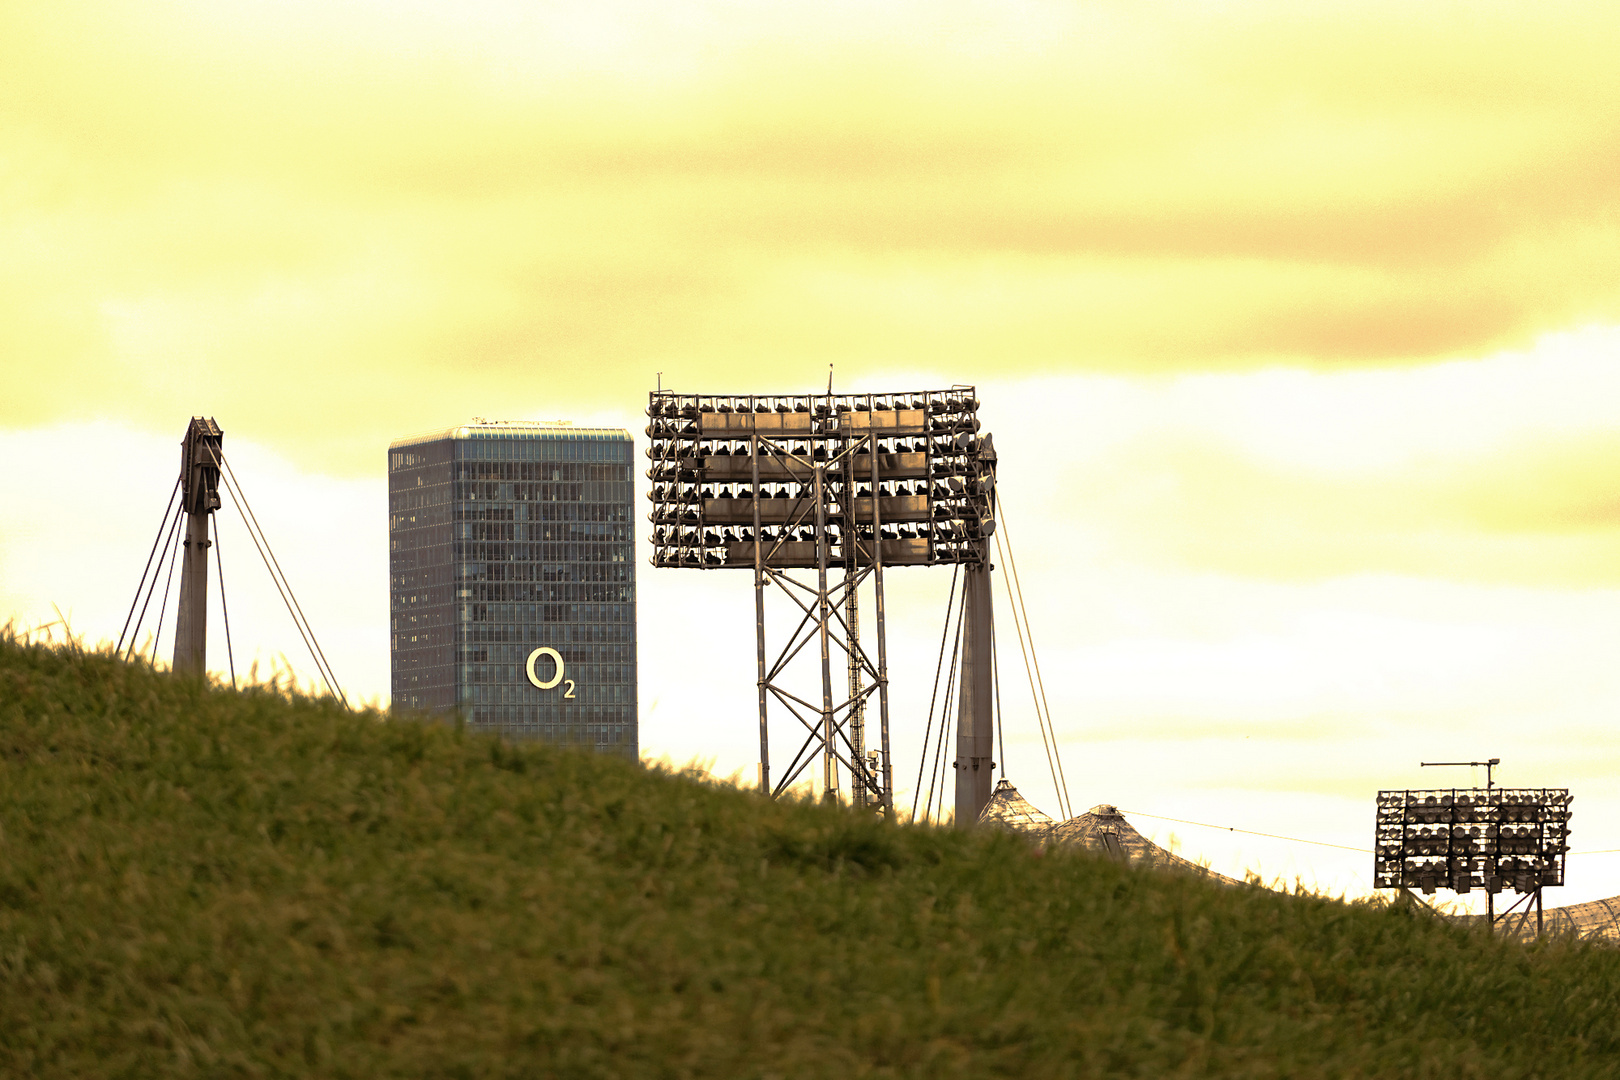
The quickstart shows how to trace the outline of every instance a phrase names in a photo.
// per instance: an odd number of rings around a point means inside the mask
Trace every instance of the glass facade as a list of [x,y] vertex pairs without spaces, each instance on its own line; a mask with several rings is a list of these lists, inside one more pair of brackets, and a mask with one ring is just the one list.
[[460,711],[470,728],[518,739],[539,738],[638,757],[635,577],[631,438],[626,431],[529,422],[480,422],[395,442],[389,448],[391,659],[391,693],[395,706],[431,712]]

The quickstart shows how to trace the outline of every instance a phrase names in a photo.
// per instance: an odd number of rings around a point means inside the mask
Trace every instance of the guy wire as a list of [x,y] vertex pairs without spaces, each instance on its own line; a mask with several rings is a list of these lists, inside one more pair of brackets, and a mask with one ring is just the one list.
[[[168,550],[159,548],[159,557],[149,581],[143,578],[143,585],[146,591],[145,599],[141,601],[141,610],[136,619],[134,628],[130,632],[128,646],[124,654],[125,662],[129,661],[135,654],[139,631],[142,626],[151,601],[155,594],[156,583],[162,572],[162,552]],[[182,515],[177,514],[171,519],[166,520],[164,530],[171,545],[174,541],[174,531]],[[137,596],[138,601],[140,593],[138,589]]]
[[233,691],[237,689],[236,679],[234,671],[234,659],[224,581],[219,527],[216,514],[210,512],[209,519],[213,527],[216,569],[219,582],[220,597],[230,673]]
[[244,502],[239,489],[227,482],[222,485],[230,496],[250,538],[259,553],[274,586],[288,611],[297,631],[316,664],[318,672],[324,680],[327,676],[315,654],[305,630],[287,597],[283,584],[277,575],[261,543],[261,537],[255,533],[253,526],[243,508]]
[[[1073,816],[1067,798],[1065,786],[1060,782],[1058,769],[1054,760],[1055,731],[1048,733],[1049,722],[1042,712],[1040,696],[1037,691],[1035,677],[1031,667],[1029,653],[1025,646],[1025,635],[1020,625],[1018,600],[1013,591],[1012,576],[1010,572],[1002,577],[1009,596],[1009,601],[1031,692],[1039,729],[1059,803],[1060,812],[1065,820]],[[995,541],[998,556],[1003,554],[1002,538],[997,534]],[[1008,565],[1010,570],[1011,562],[1009,558]]]
[[944,649],[949,636],[951,622],[950,617],[956,595],[956,584],[960,568],[959,564],[953,568],[953,575],[942,632],[942,639],[936,666],[936,674],[932,691],[922,752],[920,757],[917,783],[914,793],[912,820],[916,819],[917,806],[922,790],[921,783],[925,766],[928,759],[928,747],[933,728],[934,708],[937,697],[944,656]]
[[1053,751],[1064,802],[1068,807],[1068,816],[1073,816],[1072,807],[1069,797],[1054,725],[1051,719],[1050,705],[1045,692],[1037,654],[1034,646],[1032,626],[1028,623],[1027,610],[1022,594],[1021,583],[1011,545],[1010,532],[1003,513],[1000,518],[1003,532],[1007,536],[1006,553],[1012,578],[1018,594],[1018,607],[1024,614],[1025,627],[1029,632],[1030,657],[1043,706],[1046,712],[1047,724],[1052,731]]
[[319,672],[347,709],[348,703],[327,659],[282,570],[232,469],[222,454],[215,459],[223,467],[222,478],[228,477],[229,488],[241,516],[282,598],[317,666]]
[[178,537],[184,514],[177,514],[173,533],[170,540],[171,547],[168,572],[163,599],[160,603],[157,626],[154,632],[152,655],[152,663],[156,665],[160,637],[174,570],[180,548]]
[[145,567],[143,571],[117,644],[114,651],[122,653],[125,633],[129,630],[130,621],[134,616],[136,607],[140,602],[141,594],[147,583],[147,577],[151,570],[153,560],[156,555],[163,536],[169,525],[169,516],[173,509],[176,496],[180,487],[180,479],[177,475],[174,487],[169,498]]
[[940,726],[936,743],[935,759],[930,778],[930,788],[924,818],[925,822],[930,819],[935,791],[939,791],[939,816],[943,819],[944,779],[944,745],[949,736],[948,723],[956,687],[957,663],[962,637],[962,624],[966,605],[965,600],[966,584],[965,580],[963,584],[964,603],[958,607],[958,616],[951,662],[947,675],[946,693],[942,709]]

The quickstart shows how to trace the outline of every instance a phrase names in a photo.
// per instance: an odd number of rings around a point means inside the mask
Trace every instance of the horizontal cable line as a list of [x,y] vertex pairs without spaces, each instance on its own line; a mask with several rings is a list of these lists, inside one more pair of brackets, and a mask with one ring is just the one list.
[[1371,855],[1373,850],[1350,846],[1267,833],[1227,826],[1223,826],[1122,809],[1120,813],[1151,818],[1208,828],[1257,836],[1358,852]]
[[[1367,849],[1255,831],[1157,815],[1131,810],[1122,810],[1121,813],[1220,830],[1333,848],[1371,854],[1371,849]],[[1567,854],[1574,856],[1620,853],[1620,848],[1588,851],[1572,851]]]

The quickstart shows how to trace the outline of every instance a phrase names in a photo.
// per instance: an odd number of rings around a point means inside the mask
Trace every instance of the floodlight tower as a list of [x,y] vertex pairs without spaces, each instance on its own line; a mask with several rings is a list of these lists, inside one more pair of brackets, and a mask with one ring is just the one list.
[[[654,566],[754,570],[760,740],[759,787],[773,796],[784,792],[819,759],[824,796],[837,797],[847,775],[852,803],[894,810],[883,577],[885,567],[954,564],[965,569],[969,592],[958,747],[956,821],[971,825],[992,791],[992,678],[988,541],[995,524],[995,456],[989,438],[978,437],[977,400],[970,385],[944,391],[854,395],[685,395],[659,389],[648,396]],[[772,777],[769,722],[772,703],[799,722],[803,738],[787,765]],[[766,649],[765,589],[774,586],[798,622],[774,661]],[[782,678],[790,662],[807,653],[819,660],[820,702],[795,694]],[[860,641],[858,591],[870,581],[874,602],[875,654]],[[879,747],[873,756],[866,749],[866,707],[876,697]],[[849,681],[834,688],[833,652],[843,652]]]
[[223,433],[212,418],[192,417],[183,441],[180,481],[182,506],[186,516],[186,524],[174,647],[173,670],[201,673],[206,668],[207,579],[210,517],[220,506],[219,485]]

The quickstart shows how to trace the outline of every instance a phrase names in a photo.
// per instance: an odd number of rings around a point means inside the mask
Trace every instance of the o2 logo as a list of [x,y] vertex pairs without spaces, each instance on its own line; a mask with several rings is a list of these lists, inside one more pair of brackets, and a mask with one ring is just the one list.
[[[525,667],[528,680],[536,687],[543,690],[548,690],[556,687],[560,684],[565,684],[566,688],[563,699],[574,699],[575,680],[565,679],[565,662],[557,650],[550,647],[538,647],[528,655]],[[536,663],[542,657],[549,657],[553,663],[554,669],[551,679],[543,681],[536,673]]]

